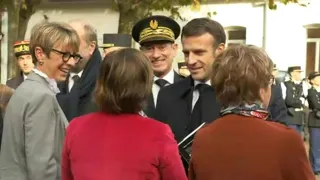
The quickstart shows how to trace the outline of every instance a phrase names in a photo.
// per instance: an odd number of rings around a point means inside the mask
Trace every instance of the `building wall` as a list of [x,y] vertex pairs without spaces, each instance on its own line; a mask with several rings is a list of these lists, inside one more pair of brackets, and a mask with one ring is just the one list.
[[[266,50],[280,69],[286,70],[289,65],[299,65],[305,68],[306,50],[306,34],[305,25],[315,23],[320,23],[320,0],[310,0],[308,7],[303,7],[295,4],[283,5],[278,5],[277,11],[268,10],[267,15],[267,23]],[[241,26],[246,27],[246,43],[255,45],[262,46],[263,32],[263,7],[255,7],[251,4],[224,4],[222,5],[203,5],[200,12],[192,12],[189,7],[182,8],[181,11],[182,16],[189,20],[196,17],[205,17],[208,11],[216,11],[217,15],[211,17],[220,22],[224,27],[231,26]],[[30,30],[33,25],[43,19],[43,14],[46,14],[50,19],[50,21],[60,21],[67,22],[73,19],[83,19],[89,21],[92,25],[96,27],[98,33],[99,45],[102,41],[102,33],[117,33],[119,14],[107,8],[98,7],[94,8],[91,7],[86,9],[65,8],[53,9],[48,8],[39,10],[31,17],[26,35],[27,40],[30,35]],[[175,60],[182,61],[183,57],[182,53],[179,53]],[[180,25],[184,26],[187,22],[178,21]],[[153,14],[169,14],[166,12],[156,12]],[[180,44],[180,38],[176,41]]]

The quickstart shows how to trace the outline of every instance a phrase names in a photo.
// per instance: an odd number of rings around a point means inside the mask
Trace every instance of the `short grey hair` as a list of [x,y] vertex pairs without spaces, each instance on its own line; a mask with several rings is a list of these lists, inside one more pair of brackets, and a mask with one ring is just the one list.
[[62,45],[71,47],[74,53],[79,51],[80,39],[76,31],[69,25],[65,23],[55,22],[42,22],[37,24],[32,28],[31,32],[30,43],[30,47],[31,55],[33,59],[33,63],[36,64],[37,60],[35,53],[35,48],[37,47],[41,47],[46,55],[46,56],[50,57],[49,56],[51,49],[58,45],[62,44]]
[[74,23],[79,25],[83,28],[84,32],[84,38],[87,44],[91,44],[89,43],[94,42],[97,44],[98,43],[97,40],[97,30],[90,24],[85,21],[78,19],[73,20],[69,21],[69,25],[70,24]]

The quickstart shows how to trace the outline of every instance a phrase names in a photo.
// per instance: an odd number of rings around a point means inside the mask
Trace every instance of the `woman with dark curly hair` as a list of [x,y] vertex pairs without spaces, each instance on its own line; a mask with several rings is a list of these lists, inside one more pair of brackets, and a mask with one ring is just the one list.
[[216,92],[218,101],[222,104],[221,117],[198,132],[193,143],[189,174],[190,180],[207,180],[211,179],[224,180],[305,180],[315,180],[315,176],[313,175],[302,139],[297,132],[279,123],[267,121],[266,120],[269,115],[267,109],[271,94],[271,88],[274,78],[272,75],[273,63],[264,51],[254,46],[236,45],[229,48],[217,57],[213,64],[212,69],[213,74],[211,83]]

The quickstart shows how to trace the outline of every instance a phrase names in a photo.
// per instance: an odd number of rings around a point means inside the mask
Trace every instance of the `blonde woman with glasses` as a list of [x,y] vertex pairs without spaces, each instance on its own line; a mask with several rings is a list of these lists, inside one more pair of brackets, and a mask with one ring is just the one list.
[[37,25],[32,29],[30,43],[30,50],[35,66],[35,68],[25,81],[16,89],[7,107],[4,119],[4,127],[2,145],[2,150],[0,156],[0,180],[61,180],[60,170],[62,147],[66,129],[68,122],[56,99],[56,94],[60,91],[57,87],[57,82],[61,81],[65,81],[71,68],[80,61],[81,57],[78,53],[79,45],[79,38],[76,32],[69,25],[60,23],[50,23],[46,22]]

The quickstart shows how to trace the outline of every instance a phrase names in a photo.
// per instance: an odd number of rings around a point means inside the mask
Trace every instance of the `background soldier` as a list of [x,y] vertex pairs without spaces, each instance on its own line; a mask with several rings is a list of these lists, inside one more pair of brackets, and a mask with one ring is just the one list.
[[105,55],[114,50],[118,49],[122,47],[131,47],[132,38],[131,35],[127,34],[103,34],[103,45],[99,47],[102,48],[103,48],[103,57],[104,59]]
[[292,121],[290,126],[295,129],[301,134],[301,133],[303,129],[303,124],[305,115],[303,109],[306,100],[306,96],[304,95],[303,88],[301,80],[301,73],[302,71],[300,66],[292,66],[288,68],[288,73],[290,76],[290,80],[284,83],[286,87],[286,96],[285,100],[288,110],[289,114],[292,118]]
[[32,61],[32,58],[30,54],[29,47],[29,41],[19,41],[14,44],[14,52],[17,59],[17,65],[19,69],[20,70],[18,75],[13,78],[9,79],[6,83],[6,85],[14,89],[15,89],[26,79],[27,75],[31,72],[34,67],[34,65]]
[[147,106],[144,111],[148,117],[154,117],[154,113],[157,101],[158,93],[162,87],[169,85],[177,82],[185,78],[174,71],[172,66],[173,60],[177,53],[178,46],[174,41],[180,36],[180,27],[178,23],[172,19],[168,17],[164,16],[152,16],[141,20],[135,24],[132,30],[132,35],[133,39],[141,45],[140,50],[148,57],[151,62],[154,73],[154,78],[152,90],[152,95],[150,95]]
[[307,97],[309,105],[310,110],[308,124],[310,136],[309,141],[310,146],[309,151],[309,156],[313,171],[316,175],[320,175],[320,73],[318,72],[314,72],[309,75],[309,79],[312,86],[308,91],[308,95]]

